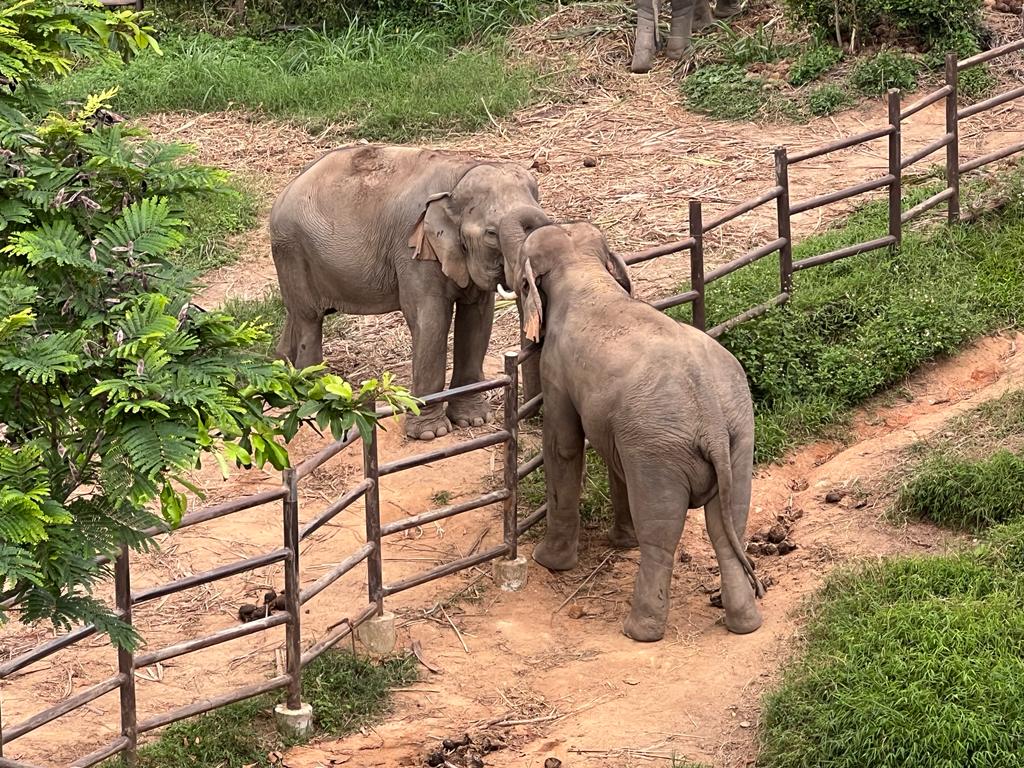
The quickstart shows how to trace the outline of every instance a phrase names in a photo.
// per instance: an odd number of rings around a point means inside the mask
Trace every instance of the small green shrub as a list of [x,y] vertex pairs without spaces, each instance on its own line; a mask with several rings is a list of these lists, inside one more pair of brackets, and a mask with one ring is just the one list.
[[715,28],[716,34],[699,36],[695,41],[695,47],[700,54],[707,54],[717,63],[746,67],[751,64],[774,62],[791,54],[792,47],[779,43],[776,39],[777,24],[759,24],[753,31],[747,32],[720,22]]
[[733,120],[749,120],[760,112],[765,102],[764,83],[762,79],[748,75],[741,66],[731,65],[710,65],[697,70],[683,81],[682,88],[687,105],[696,111],[715,117]]
[[857,64],[851,73],[850,80],[852,85],[861,92],[868,95],[881,95],[891,88],[896,88],[906,91],[912,91],[917,85],[918,62],[903,54],[891,51],[883,51]]
[[797,58],[790,69],[789,76],[789,83],[794,86],[802,86],[816,79],[836,66],[843,58],[842,50],[832,45],[818,45],[805,52]]
[[852,31],[856,29],[856,40],[863,42],[890,42],[902,38],[908,38],[928,43],[947,35],[950,30],[974,31],[978,26],[983,5],[982,0],[785,0],[786,11],[794,20],[808,24],[812,31],[834,40],[837,21],[843,40],[850,41]]
[[809,94],[807,100],[809,112],[817,116],[824,116],[833,114],[853,104],[854,100],[847,90],[836,84],[828,84],[819,87]]

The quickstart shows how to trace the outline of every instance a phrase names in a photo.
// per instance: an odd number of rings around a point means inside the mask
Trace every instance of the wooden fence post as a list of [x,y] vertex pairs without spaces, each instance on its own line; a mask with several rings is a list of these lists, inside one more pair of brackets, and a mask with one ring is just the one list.
[[692,303],[692,325],[699,330],[706,331],[705,285],[704,278],[704,253],[703,249],[704,239],[702,208],[700,199],[690,199],[689,204],[689,223],[690,235],[693,239],[693,244],[690,250],[690,275],[691,289],[698,294]]
[[781,190],[777,199],[777,216],[778,238],[785,240],[779,250],[780,270],[780,289],[782,293],[792,294],[793,286],[793,256],[792,241],[787,148],[779,146],[774,149],[775,169],[774,167],[775,183]]
[[958,65],[957,54],[951,52],[946,54],[945,63],[945,80],[950,89],[950,93],[946,95],[945,123],[946,133],[952,136],[946,148],[946,173],[947,187],[952,190],[948,203],[948,223],[958,223],[960,219],[959,141],[958,118]]
[[901,119],[901,104],[900,91],[896,89],[889,89],[887,93],[888,118],[891,131],[888,138],[888,155],[889,173],[894,178],[889,187],[889,234],[896,239],[893,248],[899,247],[902,240],[902,178]]
[[[122,735],[128,740],[124,753],[124,763],[128,766],[135,766],[137,762],[137,710],[136,703],[134,655],[131,650],[119,647],[117,652],[119,673],[123,678],[119,687],[121,728]],[[120,619],[128,625],[132,625],[132,606],[129,549],[124,545],[114,562],[115,594],[116,608]]]
[[[383,586],[379,483],[379,466],[377,440],[377,427],[376,422],[372,425],[369,437],[363,439],[364,478],[372,482],[365,495],[365,526],[367,543],[373,543],[373,548],[367,558],[368,582],[368,595],[370,602],[377,604],[377,616],[383,615]],[[376,403],[370,403],[368,407],[372,411],[376,411]]]
[[503,481],[508,495],[503,504],[504,543],[507,548],[506,560],[515,560],[518,556],[518,521],[517,517],[518,499],[518,376],[517,352],[506,352],[504,356],[504,371],[509,380],[505,385],[504,398],[504,427],[509,436],[504,445],[504,464]]
[[286,609],[289,614],[289,620],[286,626],[286,665],[289,679],[286,702],[289,710],[299,710],[302,705],[301,628],[301,615],[299,565],[300,554],[297,474],[294,468],[288,467],[283,472],[283,481],[286,488],[286,495],[283,501],[283,515],[284,547],[289,551],[284,563],[284,586]]

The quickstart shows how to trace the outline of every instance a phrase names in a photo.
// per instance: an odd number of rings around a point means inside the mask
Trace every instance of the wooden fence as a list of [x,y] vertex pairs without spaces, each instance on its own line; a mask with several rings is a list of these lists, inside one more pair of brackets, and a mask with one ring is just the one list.
[[[517,515],[519,482],[543,464],[541,453],[519,463],[519,424],[539,411],[543,398],[539,395],[519,406],[519,367],[539,350],[533,347],[504,355],[504,372],[500,377],[426,396],[425,404],[445,402],[458,395],[502,390],[505,404],[502,426],[492,433],[382,464],[378,460],[376,427],[365,442],[356,433],[321,450],[295,468],[284,471],[282,486],[199,510],[183,517],[183,528],[270,503],[282,503],[282,544],[272,551],[138,592],[131,589],[130,554],[123,550],[114,563],[116,610],[130,624],[133,606],[271,564],[284,563],[286,610],[199,638],[141,653],[117,651],[118,673],[29,718],[0,730],[0,768],[33,768],[30,764],[3,757],[4,746],[118,688],[120,696],[120,737],[71,763],[72,768],[86,768],[121,753],[129,765],[134,764],[139,735],[182,719],[269,691],[285,689],[288,708],[296,709],[301,701],[301,669],[372,617],[383,613],[386,597],[499,558],[517,559],[519,536],[545,516],[546,504],[521,519]],[[949,222],[960,220],[960,177],[966,173],[1024,150],[1024,141],[964,162],[960,156],[958,122],[1024,95],[1024,85],[958,110],[958,72],[1024,48],[1024,39],[960,61],[948,54],[944,86],[904,107],[897,90],[887,93],[888,121],[885,126],[790,156],[785,148],[775,149],[774,186],[705,223],[700,200],[689,201],[689,237],[633,254],[625,260],[630,266],[673,253],[690,252],[690,288],[685,292],[652,302],[659,310],[692,303],[692,324],[715,337],[788,301],[794,291],[792,273],[870,251],[899,245],[903,226],[933,207],[947,202]],[[138,720],[135,693],[135,670],[281,625],[285,625],[285,666],[282,674],[173,710]],[[379,479],[457,455],[501,445],[504,458],[502,487],[473,499],[381,524]],[[382,558],[382,539],[412,528],[498,503],[502,504],[503,542],[495,547],[394,582],[385,582]],[[792,216],[885,187],[889,193],[888,231],[875,239],[793,262],[790,221]],[[789,169],[801,162],[884,137],[888,138],[888,170],[884,176],[796,202],[790,200]],[[779,292],[769,300],[707,330],[704,294],[708,285],[775,252],[779,254]],[[319,579],[300,590],[300,543],[359,499],[365,500],[366,543]],[[339,621],[326,636],[303,650],[300,608],[365,561],[368,603],[354,615]],[[703,266],[706,234],[743,215],[774,201],[777,215],[777,238],[709,271]],[[303,479],[358,441],[362,444],[363,478],[304,526],[299,525],[299,490]],[[945,188],[908,210],[902,211],[902,173],[907,167],[945,148]],[[901,123],[909,116],[945,99],[945,134],[906,158],[901,153]],[[87,625],[53,639],[0,665],[0,681],[94,634],[95,628]],[[379,416],[393,415],[384,408]]]

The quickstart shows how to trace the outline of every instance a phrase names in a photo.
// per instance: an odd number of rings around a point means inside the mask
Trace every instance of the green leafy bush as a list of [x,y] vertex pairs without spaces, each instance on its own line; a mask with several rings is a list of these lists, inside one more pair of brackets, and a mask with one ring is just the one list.
[[7,82],[0,95],[0,225],[0,545],[0,622],[13,613],[26,623],[48,618],[58,629],[89,621],[119,644],[132,644],[136,638],[92,592],[108,572],[96,559],[114,557],[124,548],[148,548],[147,527],[175,527],[186,509],[185,490],[201,495],[187,478],[206,456],[221,465],[288,467],[285,446],[302,424],[314,423],[338,436],[351,428],[369,429],[376,417],[368,405],[379,396],[405,409],[416,404],[385,375],[356,388],[316,367],[302,372],[249,350],[267,336],[263,328],[193,306],[188,274],[172,262],[186,241],[182,207],[188,196],[214,194],[224,187],[223,173],[185,163],[186,147],[147,141],[140,130],[125,128],[104,105],[112,92],[93,97],[71,115],[54,111],[43,76],[67,71],[72,55],[111,60],[108,45],[116,40],[125,54],[154,44],[132,11],[107,12],[96,2],[64,6],[36,0],[26,0],[0,10],[0,73]]
[[763,80],[748,75],[742,67],[735,65],[710,65],[699,69],[684,80],[682,86],[683,95],[689,107],[700,112],[724,119],[741,120],[751,119],[759,113],[765,100]]
[[917,84],[918,63],[913,59],[901,53],[890,51],[882,51],[870,58],[859,62],[852,71],[850,77],[851,84],[862,93],[870,95],[881,95],[891,88],[896,88],[906,91],[912,91]]
[[843,57],[843,50],[831,45],[819,45],[812,48],[798,57],[791,67],[789,75],[789,83],[794,86],[802,86],[816,79],[827,72],[839,63]]
[[833,114],[853,104],[853,98],[847,89],[835,84],[828,84],[819,87],[810,93],[807,100],[809,112],[817,116],[824,116]]
[[785,0],[786,9],[794,20],[811,25],[811,30],[822,36],[834,39],[837,22],[843,41],[849,41],[854,31],[858,42],[889,42],[908,37],[922,43],[930,44],[955,30],[971,33],[978,27],[983,0]]

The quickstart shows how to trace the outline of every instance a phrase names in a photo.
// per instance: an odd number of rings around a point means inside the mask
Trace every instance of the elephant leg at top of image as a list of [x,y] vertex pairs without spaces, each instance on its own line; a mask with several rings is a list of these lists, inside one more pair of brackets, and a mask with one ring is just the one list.
[[657,3],[653,0],[637,0],[637,22],[631,71],[640,74],[650,72],[658,45],[657,16]]
[[732,18],[740,14],[743,9],[743,0],[717,0],[714,11],[714,17],[720,20],[724,20]]
[[710,5],[710,0],[697,0],[692,24],[692,33],[697,33],[705,30],[714,25],[714,19]]
[[694,19],[695,4],[703,0],[672,0],[672,13],[670,31],[666,53],[668,59],[679,60],[693,50],[691,42]]

